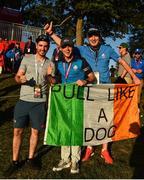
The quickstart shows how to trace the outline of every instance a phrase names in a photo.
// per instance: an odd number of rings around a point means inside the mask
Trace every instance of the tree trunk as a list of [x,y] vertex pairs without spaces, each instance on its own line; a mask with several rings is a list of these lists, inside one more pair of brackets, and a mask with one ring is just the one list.
[[78,18],[77,20],[76,29],[76,45],[83,45],[83,36],[82,32],[83,24],[83,19],[82,18]]

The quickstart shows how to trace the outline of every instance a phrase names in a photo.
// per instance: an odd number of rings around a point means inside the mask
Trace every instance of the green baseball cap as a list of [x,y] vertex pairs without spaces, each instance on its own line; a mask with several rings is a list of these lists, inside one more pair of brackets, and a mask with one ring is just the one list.
[[127,50],[129,46],[127,45],[129,44],[122,42],[124,43],[122,43],[117,47],[120,47],[127,48]]

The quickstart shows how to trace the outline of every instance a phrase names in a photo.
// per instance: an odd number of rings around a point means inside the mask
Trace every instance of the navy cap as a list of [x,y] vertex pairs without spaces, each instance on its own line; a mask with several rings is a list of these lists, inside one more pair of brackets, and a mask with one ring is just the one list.
[[98,29],[94,28],[90,28],[88,31],[87,36],[90,37],[93,35],[101,37],[100,31]]
[[135,49],[134,53],[138,53],[142,54],[143,52],[143,50],[139,48]]
[[66,37],[62,39],[61,42],[61,48],[65,48],[67,46],[74,47],[74,43],[71,38],[67,37]]

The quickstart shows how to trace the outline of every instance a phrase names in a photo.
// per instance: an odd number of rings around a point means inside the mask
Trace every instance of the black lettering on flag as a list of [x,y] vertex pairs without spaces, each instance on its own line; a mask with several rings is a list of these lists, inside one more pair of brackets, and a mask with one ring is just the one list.
[[[99,128],[96,133],[96,140],[101,140],[105,139],[107,132],[105,128]],[[100,138],[99,136],[99,132],[101,131],[104,131],[102,132],[104,133],[101,132],[101,134],[104,134],[102,135],[104,136]]]
[[108,138],[110,138],[114,136],[115,134],[116,128],[118,128],[114,125],[110,127],[108,131]]
[[72,90],[71,96],[67,96],[67,95],[66,91],[67,87],[68,86],[64,85],[64,97],[67,99],[72,99],[74,96],[75,89],[75,85],[73,85],[73,86],[71,90]]
[[129,86],[124,88],[122,87],[117,87],[115,92],[114,93],[114,98],[112,95],[111,90],[114,90],[109,88],[108,89],[108,101],[112,101],[124,98],[126,99],[130,98],[134,98],[133,97],[135,90],[135,86]]
[[[135,90],[135,87],[133,86],[129,86],[131,87],[121,88],[123,87],[119,88],[118,87],[118,92],[117,92],[119,95],[119,99],[123,99],[121,98],[125,97],[125,99],[132,98],[134,94]],[[118,96],[118,95],[117,94],[117,96]]]
[[133,98],[135,90],[136,87],[134,86],[130,86],[129,91],[129,98]]
[[[85,139],[85,142],[88,142],[92,140],[94,136],[94,130],[91,128],[85,128],[85,136],[84,135]],[[91,131],[91,138],[87,139],[86,138],[87,136],[86,135],[88,132],[86,131],[89,131],[89,134]]]
[[89,96],[90,92],[90,88],[91,87],[87,86],[88,89],[87,94],[87,98],[86,99],[90,101],[94,101],[94,99],[90,99]]
[[123,96],[127,99],[128,98],[126,94],[127,94],[128,90],[127,92],[128,88],[127,86],[126,88],[122,89],[124,88],[120,88],[120,98],[121,100]]
[[111,90],[112,89],[108,88],[108,101],[113,101],[114,99],[114,97],[111,97]]
[[100,119],[103,118],[107,121],[105,122],[108,122],[108,118],[107,120],[106,115],[103,108],[101,108],[100,113],[98,118],[98,122],[100,122]]
[[80,91],[84,91],[84,87],[78,86],[77,95],[77,99],[84,100],[86,99],[82,97],[80,97],[80,94],[84,95],[82,94],[85,94]]

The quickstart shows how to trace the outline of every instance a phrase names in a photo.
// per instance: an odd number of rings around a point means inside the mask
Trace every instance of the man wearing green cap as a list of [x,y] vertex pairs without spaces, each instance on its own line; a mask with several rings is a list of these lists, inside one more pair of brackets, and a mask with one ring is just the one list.
[[[118,47],[119,51],[119,55],[120,54],[122,59],[124,59],[127,63],[128,64],[130,65],[131,59],[130,55],[128,51],[128,44],[123,42],[124,43],[121,43]],[[120,64],[118,64],[118,76],[121,76],[125,70],[123,66]],[[129,73],[127,73],[124,78],[128,84],[132,83],[132,81],[131,77]]]

